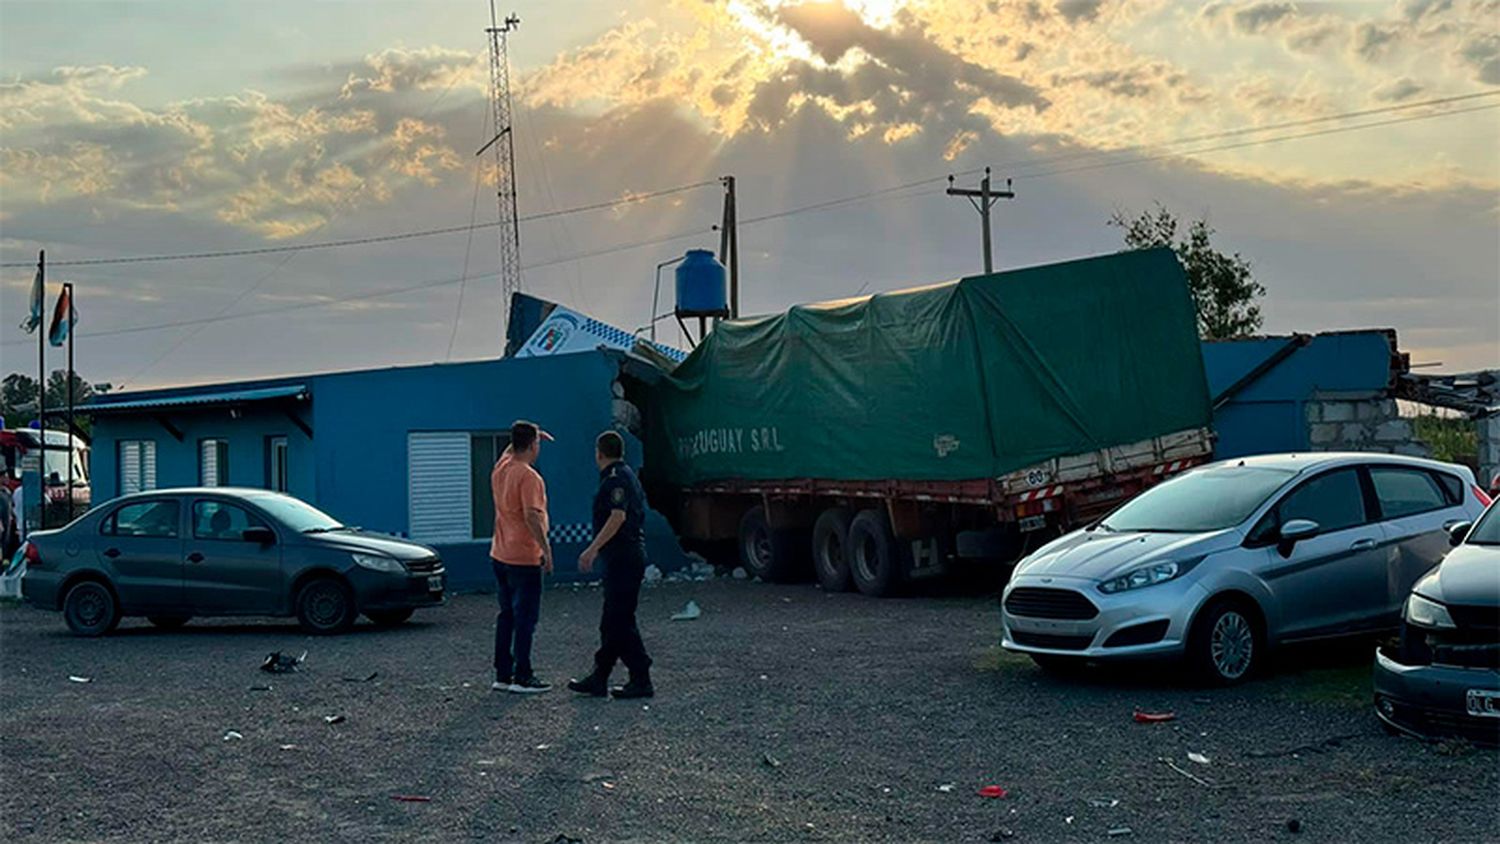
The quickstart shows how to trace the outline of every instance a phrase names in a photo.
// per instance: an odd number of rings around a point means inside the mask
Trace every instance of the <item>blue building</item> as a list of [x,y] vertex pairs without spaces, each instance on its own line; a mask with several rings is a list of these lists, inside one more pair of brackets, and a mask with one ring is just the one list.
[[[95,503],[143,489],[204,485],[278,489],[312,503],[345,523],[404,536],[440,549],[455,589],[483,589],[493,585],[487,557],[494,516],[488,475],[507,442],[510,423],[519,418],[534,420],[558,439],[545,446],[537,467],[547,481],[558,578],[577,578],[576,557],[591,538],[590,501],[598,479],[592,444],[599,431],[628,424],[630,407],[618,398],[619,357],[598,349],[562,354],[291,377],[107,395],[93,402],[92,492]],[[649,555],[665,571],[686,563],[665,519],[651,512],[647,526]],[[627,434],[627,460],[639,467],[642,449],[637,438]]]

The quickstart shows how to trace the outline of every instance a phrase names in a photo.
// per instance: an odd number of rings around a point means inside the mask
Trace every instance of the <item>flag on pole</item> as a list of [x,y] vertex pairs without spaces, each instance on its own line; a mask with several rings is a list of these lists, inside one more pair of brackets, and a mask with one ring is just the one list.
[[45,290],[44,286],[43,269],[39,263],[31,293],[30,311],[28,317],[20,326],[28,334],[33,333],[38,329],[43,319]]
[[57,301],[48,335],[50,344],[55,347],[60,347],[65,343],[77,319],[77,315],[72,303],[71,285],[65,285]]

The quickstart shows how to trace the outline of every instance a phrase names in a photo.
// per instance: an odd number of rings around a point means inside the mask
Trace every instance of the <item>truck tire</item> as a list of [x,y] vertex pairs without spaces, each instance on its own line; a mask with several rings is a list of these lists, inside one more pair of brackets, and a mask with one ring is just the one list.
[[800,571],[805,567],[807,542],[799,542],[796,532],[773,530],[769,525],[763,506],[756,506],[747,511],[741,520],[739,528],[739,543],[740,561],[748,574],[767,582],[788,582],[796,579]]
[[812,555],[815,574],[822,589],[831,592],[846,592],[852,588],[848,551],[849,531],[854,514],[848,507],[831,507],[821,513],[815,523],[812,534]]
[[885,513],[875,509],[866,509],[857,514],[851,522],[847,554],[851,576],[855,586],[862,594],[873,597],[886,597],[896,594],[902,586],[910,561],[910,549],[895,537]]

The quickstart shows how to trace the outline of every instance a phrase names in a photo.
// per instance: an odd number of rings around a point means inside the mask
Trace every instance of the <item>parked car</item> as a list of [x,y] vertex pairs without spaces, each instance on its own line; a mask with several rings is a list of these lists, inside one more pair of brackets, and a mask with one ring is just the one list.
[[1374,677],[1376,713],[1388,729],[1426,737],[1456,736],[1488,744],[1500,744],[1500,505],[1492,504],[1476,524],[1462,522],[1450,528],[1454,549],[1437,568],[1417,582],[1406,604],[1399,647],[1377,649]]
[[62,612],[70,629],[77,635],[96,636],[112,631],[123,616],[145,616],[160,627],[179,627],[195,616],[295,616],[307,631],[322,634],[348,630],[361,612],[378,625],[399,625],[417,609],[444,603],[446,569],[433,549],[393,537],[348,527],[297,498],[264,490],[208,488],[161,490],[125,496],[94,509],[62,529],[32,532],[24,549],[26,568],[21,587],[27,603]]
[[1019,563],[1002,599],[1003,647],[1030,654],[1044,668],[1071,668],[1083,661],[1182,656],[1205,678],[1224,685],[1246,679],[1265,663],[1270,649],[1284,643],[1395,628],[1410,588],[1449,548],[1445,528],[1477,517],[1489,501],[1468,468],[1436,461],[1379,454],[1270,455],[1218,462],[1189,472],[1151,488],[1091,526],[1054,540]]

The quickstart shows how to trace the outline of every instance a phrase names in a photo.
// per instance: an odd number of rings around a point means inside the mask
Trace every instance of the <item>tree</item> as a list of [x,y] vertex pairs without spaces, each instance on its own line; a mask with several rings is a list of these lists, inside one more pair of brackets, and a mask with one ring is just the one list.
[[1167,209],[1158,203],[1153,211],[1142,212],[1138,217],[1130,218],[1117,211],[1108,223],[1124,230],[1125,245],[1130,249],[1141,249],[1163,246],[1173,247],[1184,268],[1196,309],[1199,335],[1206,339],[1221,339],[1245,336],[1261,328],[1262,318],[1257,300],[1265,294],[1265,288],[1252,279],[1250,264],[1238,253],[1227,255],[1211,247],[1211,237],[1215,232],[1204,217],[1192,222],[1184,239],[1178,240],[1178,219]]
[[[12,373],[0,381],[0,414],[8,427],[24,427],[37,417],[37,381],[22,373]],[[67,403],[68,382],[66,370],[56,370],[49,376],[46,394],[46,399],[51,428],[59,427],[56,414],[64,413]],[[75,408],[84,404],[95,396],[108,392],[113,386],[107,383],[91,384],[80,377],[74,372],[73,393]],[[88,420],[81,415],[77,421],[82,429],[88,430]]]

